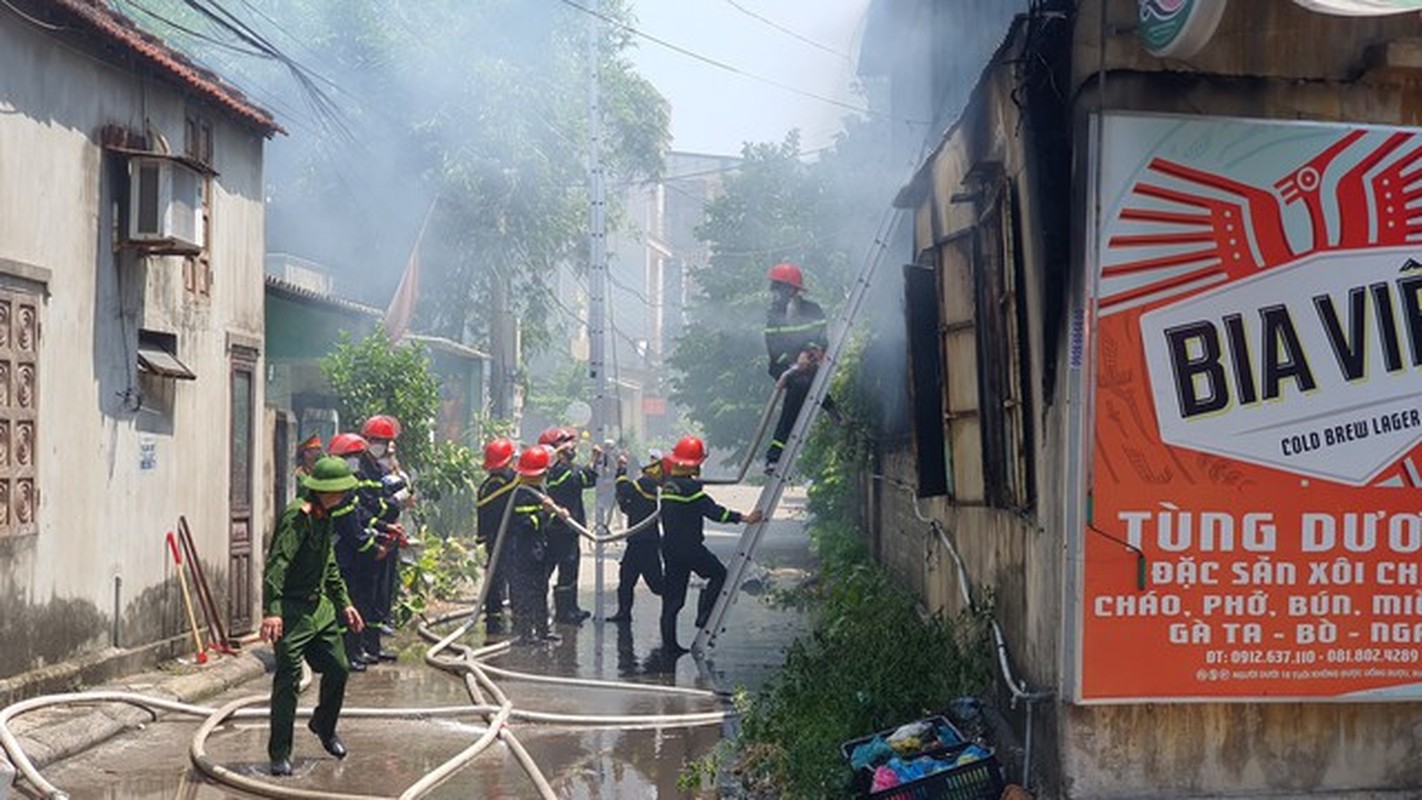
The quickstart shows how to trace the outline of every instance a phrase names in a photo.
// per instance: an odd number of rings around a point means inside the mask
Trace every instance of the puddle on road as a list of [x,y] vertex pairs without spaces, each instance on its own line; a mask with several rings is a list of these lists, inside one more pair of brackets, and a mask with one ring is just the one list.
[[[513,727],[561,798],[683,797],[676,784],[685,764],[707,754],[722,737],[722,726],[642,731],[556,727],[523,723]],[[483,729],[480,719],[461,720],[342,720],[340,732],[352,754],[342,762],[328,757],[298,720],[293,778],[283,783],[307,789],[393,796],[475,740]],[[247,797],[205,780],[188,766],[187,750],[198,721],[167,717],[145,728],[46,770],[46,777],[76,798],[115,800],[154,800]],[[694,698],[558,686],[501,678],[497,681],[519,708],[586,714],[661,714],[716,709],[715,703]],[[461,681],[417,663],[381,666],[351,677],[346,702],[351,707],[426,707],[468,704]],[[534,796],[532,784],[508,750],[497,744],[428,796],[443,798]],[[208,753],[220,763],[249,776],[266,779],[266,723],[253,720],[224,725],[208,740]],[[578,667],[577,636],[561,645],[573,652],[560,654],[558,648],[534,648],[494,660],[510,669],[593,676],[595,669]],[[676,673],[646,675],[640,658],[624,679],[673,682]],[[234,697],[268,692],[269,678],[207,703],[214,706]],[[616,658],[608,662],[606,678],[619,679]],[[314,686],[303,698],[303,704],[314,699]]]

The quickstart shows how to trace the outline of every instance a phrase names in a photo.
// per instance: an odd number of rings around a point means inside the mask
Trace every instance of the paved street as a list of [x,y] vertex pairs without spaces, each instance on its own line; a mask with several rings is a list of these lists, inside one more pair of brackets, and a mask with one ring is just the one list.
[[[632,625],[620,628],[589,623],[578,629],[559,626],[566,639],[555,647],[514,651],[494,663],[515,669],[572,676],[725,688],[761,685],[783,660],[783,650],[804,624],[799,614],[773,607],[746,593],[732,610],[727,631],[706,667],[686,655],[670,666],[655,655],[657,600],[641,589]],[[676,785],[686,763],[706,755],[725,734],[721,726],[650,731],[590,730],[519,724],[514,727],[561,797],[577,798],[689,796]],[[476,738],[475,726],[459,722],[345,720],[340,730],[353,754],[342,763],[327,757],[311,735],[298,728],[294,787],[392,796]],[[149,799],[242,797],[203,780],[190,766],[186,752],[197,721],[167,717],[44,770],[47,778],[77,798]],[[418,662],[419,646],[409,640],[405,660],[351,677],[348,706],[423,707],[467,703],[461,683]],[[716,708],[706,701],[615,691],[547,686],[515,681],[499,681],[516,705],[529,709],[582,713],[672,713]],[[435,797],[528,797],[533,787],[511,757],[497,746],[433,793]],[[788,493],[765,541],[763,563],[786,581],[810,564],[800,519],[803,495]],[[265,724],[245,723],[225,727],[210,739],[209,751],[220,763],[254,776],[265,777]],[[711,487],[712,495],[733,509],[749,510],[758,495],[752,487]],[[739,529],[708,532],[709,545],[724,559],[729,559]],[[267,693],[269,681],[262,678],[207,702],[210,706],[244,695]],[[594,566],[590,553],[585,560],[583,603],[592,609]],[[695,587],[682,618],[682,641],[691,641]],[[616,563],[608,561],[608,614],[613,610]]]

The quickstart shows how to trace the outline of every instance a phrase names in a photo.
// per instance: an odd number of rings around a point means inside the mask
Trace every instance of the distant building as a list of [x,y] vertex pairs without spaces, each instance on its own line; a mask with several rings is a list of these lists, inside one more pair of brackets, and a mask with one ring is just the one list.
[[695,236],[696,229],[705,219],[705,204],[719,193],[724,178],[737,168],[740,158],[672,151],[667,154],[665,176],[658,180],[627,185],[620,194],[629,227],[608,236],[609,276],[608,302],[612,310],[608,350],[615,361],[623,407],[621,418],[624,428],[644,441],[665,440],[680,434],[679,414],[669,400],[665,361],[685,326],[686,277],[710,262],[708,247]]
[[234,636],[253,631],[261,557],[255,529],[270,510],[254,486],[265,447],[256,432],[263,387],[263,151],[265,139],[281,130],[271,115],[214,74],[193,63],[108,5],[94,0],[8,0],[0,10],[0,494],[0,678],[85,658],[115,646],[155,658],[176,642],[187,627],[164,534],[188,520],[220,613]]

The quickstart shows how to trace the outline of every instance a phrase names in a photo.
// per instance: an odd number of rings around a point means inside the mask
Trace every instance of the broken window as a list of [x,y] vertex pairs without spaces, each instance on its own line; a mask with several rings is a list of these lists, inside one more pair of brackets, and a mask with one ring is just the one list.
[[982,504],[985,498],[980,407],[977,318],[972,268],[973,228],[945,239],[939,248],[939,294],[942,310],[941,331],[944,360],[945,394],[944,416],[948,438],[948,454],[951,492],[956,500],[965,504]]
[[913,421],[913,439],[916,450],[917,476],[917,492],[920,497],[942,496],[949,493],[948,455],[945,449],[942,386],[942,353],[939,335],[939,311],[937,303],[936,275],[929,258],[929,266],[904,265],[905,306],[909,355],[909,374]]
[[1013,187],[1004,180],[995,185],[974,231],[974,286],[976,310],[981,322],[978,328],[978,358],[982,367],[979,387],[982,424],[982,460],[987,502],[997,508],[1025,508],[1033,503],[1032,450],[1029,403],[1025,390],[1029,387],[1027,345],[1021,333],[1027,329],[1021,297],[1022,283]]

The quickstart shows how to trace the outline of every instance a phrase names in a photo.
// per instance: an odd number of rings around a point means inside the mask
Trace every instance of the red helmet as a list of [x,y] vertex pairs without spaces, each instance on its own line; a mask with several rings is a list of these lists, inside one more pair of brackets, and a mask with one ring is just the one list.
[[774,265],[769,271],[768,276],[770,281],[786,284],[800,290],[804,289],[802,270],[795,264],[785,262]]
[[695,436],[685,436],[676,443],[669,458],[672,464],[684,467],[699,466],[706,458],[705,446],[702,440]]
[[539,445],[525,450],[519,457],[516,470],[519,475],[526,477],[541,477],[547,472],[551,458],[551,450],[546,446]]
[[567,427],[551,427],[541,432],[537,444],[555,447],[567,441],[576,440],[577,436],[575,429]]
[[361,429],[361,435],[369,439],[393,440],[398,438],[399,432],[398,424],[393,417],[385,415],[375,415],[366,420]]
[[298,451],[317,450],[322,450],[324,446],[319,434],[312,434],[311,436],[298,445]]
[[508,437],[500,437],[488,443],[484,451],[484,470],[504,469],[514,459],[516,448],[513,442]]
[[327,452],[332,456],[345,456],[365,452],[368,448],[368,441],[360,435],[352,433],[341,433],[331,439]]

